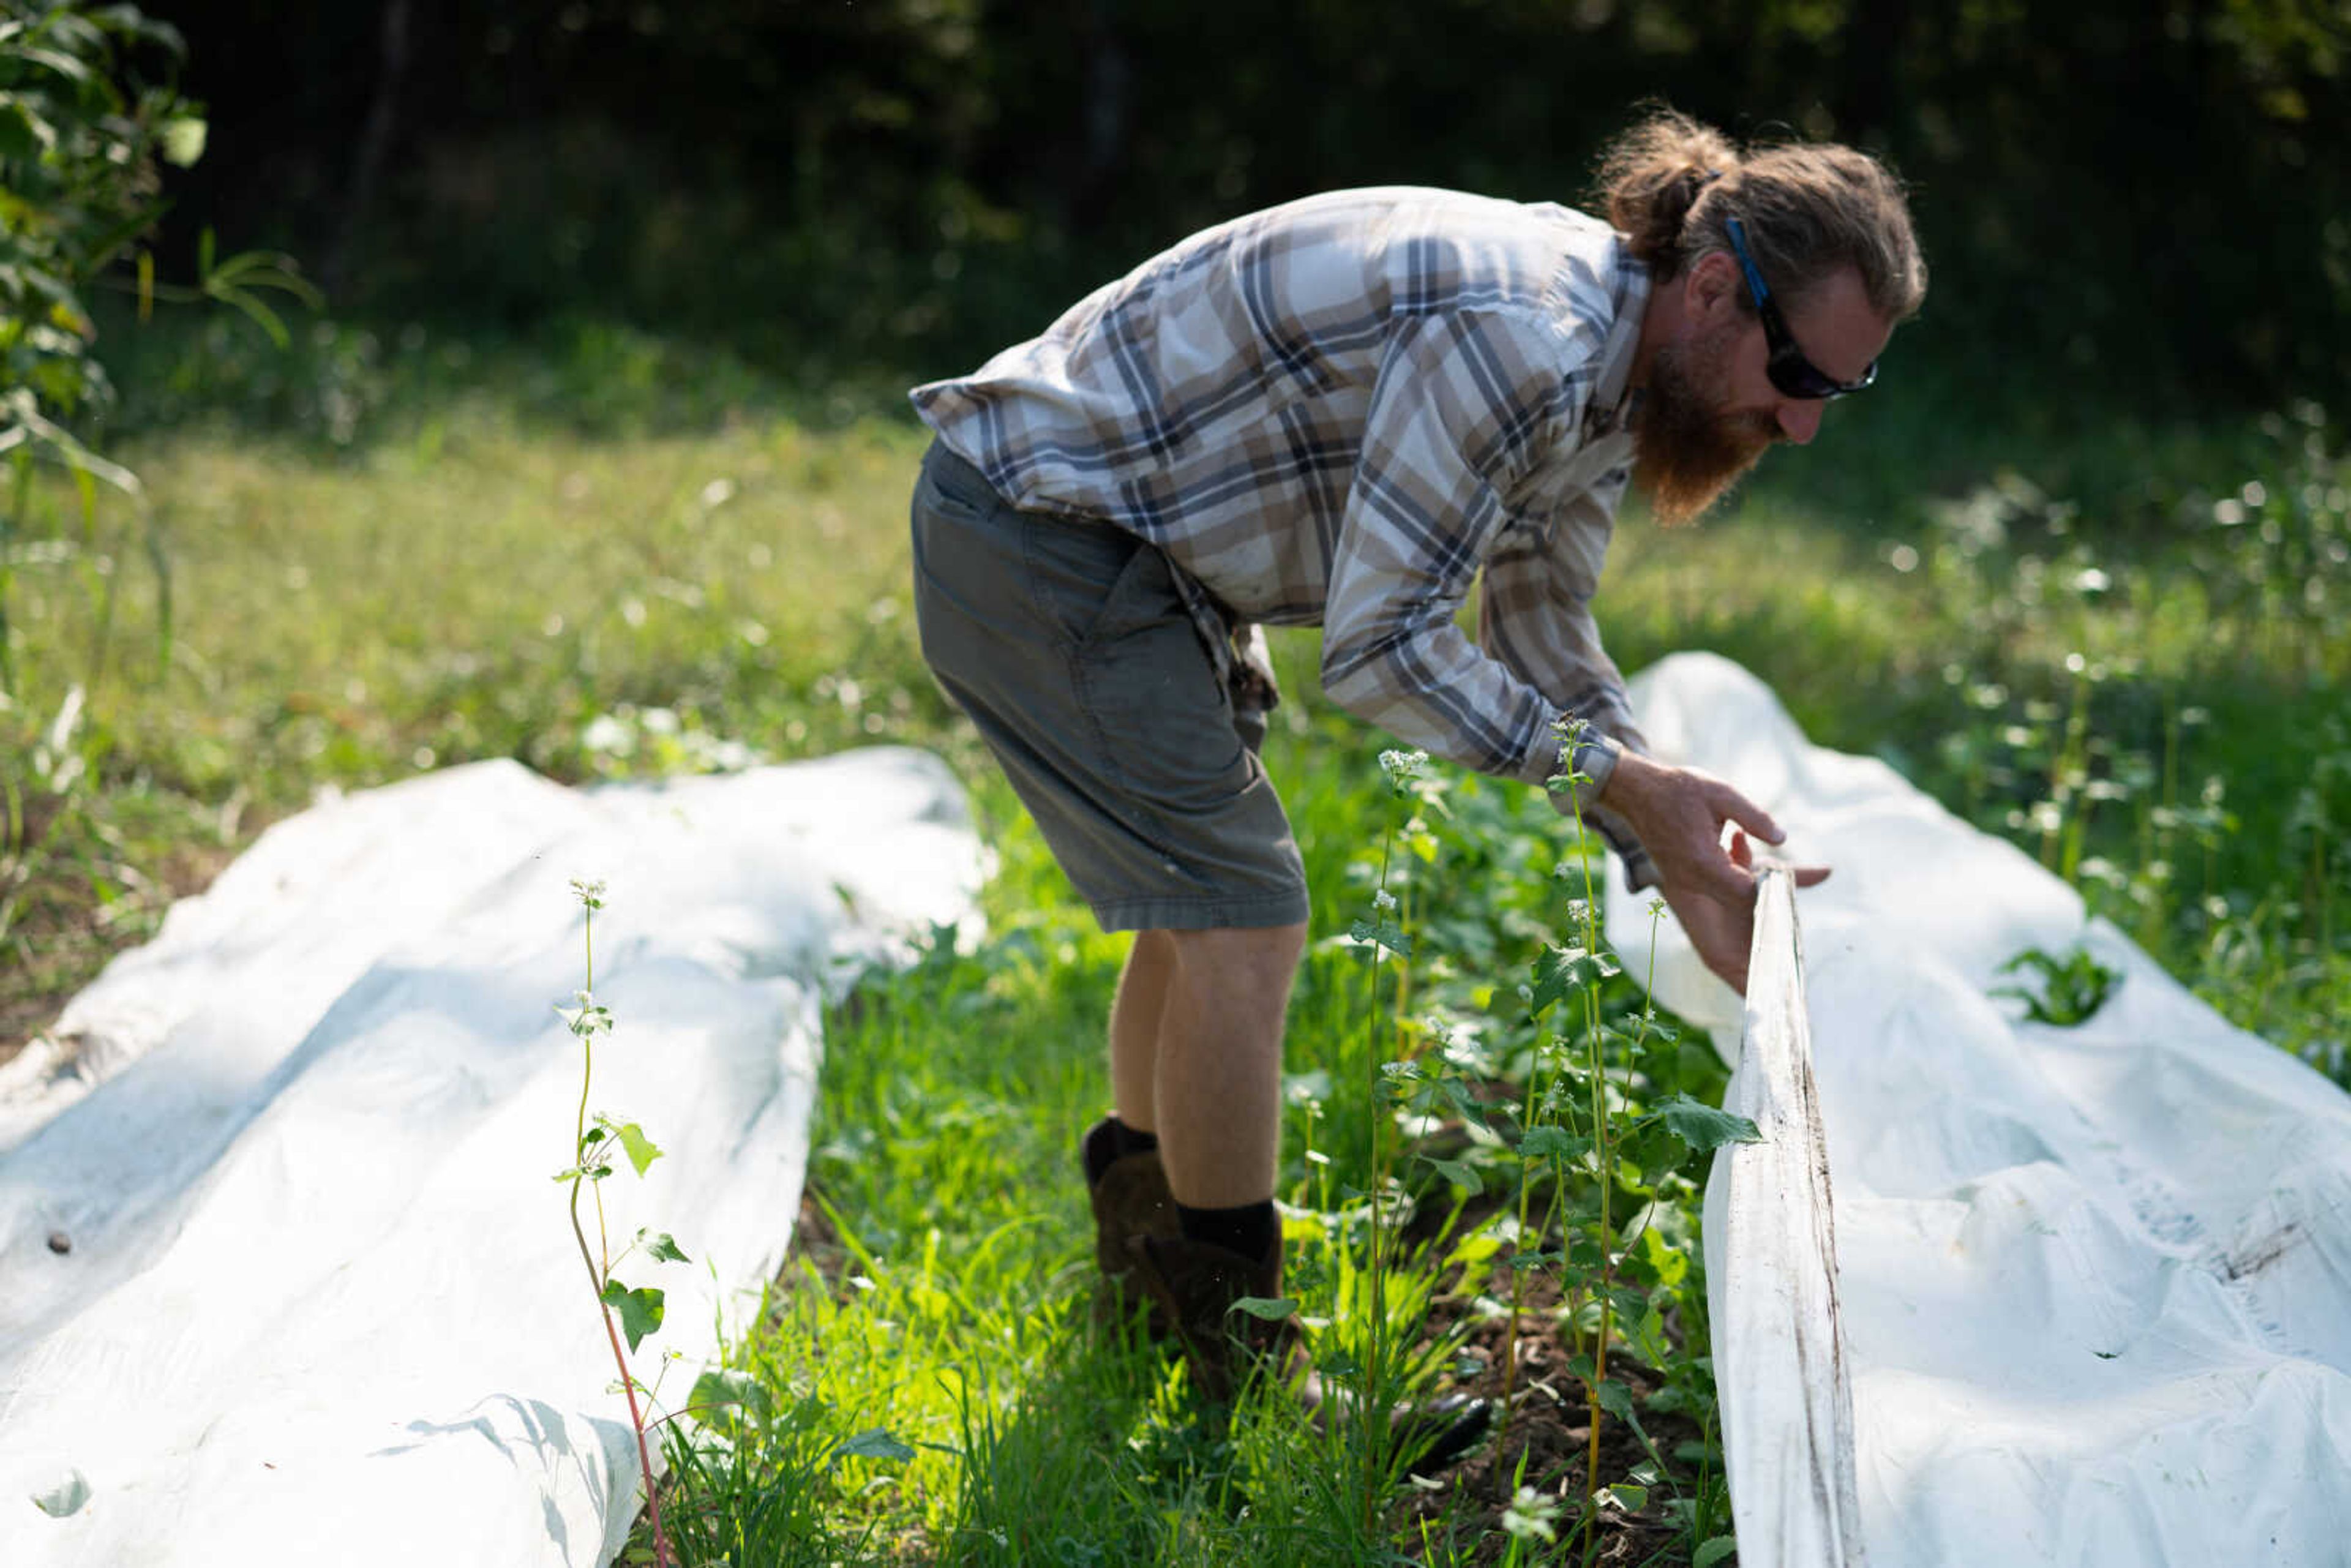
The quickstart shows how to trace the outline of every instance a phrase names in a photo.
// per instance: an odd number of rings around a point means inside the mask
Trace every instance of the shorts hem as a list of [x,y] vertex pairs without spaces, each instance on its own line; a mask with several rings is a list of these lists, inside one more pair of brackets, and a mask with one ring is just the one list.
[[1247,898],[1177,898],[1146,897],[1103,902],[1092,905],[1097,921],[1105,932],[1169,929],[1269,928],[1305,923],[1311,913],[1311,903],[1305,889]]

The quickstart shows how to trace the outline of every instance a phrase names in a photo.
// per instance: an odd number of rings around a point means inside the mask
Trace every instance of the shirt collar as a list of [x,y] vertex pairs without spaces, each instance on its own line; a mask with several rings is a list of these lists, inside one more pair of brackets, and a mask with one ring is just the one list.
[[1630,412],[1627,407],[1629,384],[1652,282],[1648,266],[1633,258],[1621,237],[1612,294],[1614,308],[1613,323],[1603,349],[1601,375],[1593,396],[1593,407],[1606,411],[1606,429],[1620,428]]

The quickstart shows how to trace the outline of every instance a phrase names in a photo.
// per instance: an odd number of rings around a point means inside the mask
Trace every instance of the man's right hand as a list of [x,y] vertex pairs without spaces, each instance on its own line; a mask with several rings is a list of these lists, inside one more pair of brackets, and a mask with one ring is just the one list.
[[[1658,874],[1661,893],[1707,967],[1744,996],[1756,891],[1753,853],[1748,833],[1775,845],[1785,836],[1769,815],[1729,785],[1700,770],[1664,765],[1628,750],[1621,753],[1598,801],[1623,818],[1647,851]],[[1815,886],[1831,873],[1826,866],[1792,867],[1797,887]]]

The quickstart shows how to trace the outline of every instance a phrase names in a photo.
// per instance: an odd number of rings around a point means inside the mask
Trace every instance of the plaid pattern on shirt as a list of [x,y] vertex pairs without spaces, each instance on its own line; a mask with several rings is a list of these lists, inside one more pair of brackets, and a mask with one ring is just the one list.
[[[1631,459],[1625,391],[1650,278],[1604,223],[1565,208],[1416,188],[1381,188],[1314,196],[1205,230],[1079,302],[1039,338],[1002,351],[970,376],[923,385],[910,394],[925,420],[1013,507],[1110,521],[1164,549],[1212,648],[1229,673],[1228,635],[1250,622],[1322,624],[1322,681],[1334,702],[1412,745],[1482,771],[1541,784],[1559,768],[1558,722],[1580,717],[1591,727],[1575,757],[1587,811],[1625,858],[1636,887],[1655,879],[1637,843],[1613,815],[1588,805],[1613,770],[1618,745],[1646,751],[1590,610]],[[1455,619],[1482,566],[1485,580],[1474,643]]]

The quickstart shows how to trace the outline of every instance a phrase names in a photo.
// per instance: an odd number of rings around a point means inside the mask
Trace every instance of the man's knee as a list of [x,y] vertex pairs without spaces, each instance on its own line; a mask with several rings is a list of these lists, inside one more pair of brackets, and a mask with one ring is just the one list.
[[1134,963],[1161,970],[1171,969],[1178,957],[1173,932],[1161,929],[1146,929],[1134,934],[1132,958]]
[[1225,976],[1233,983],[1280,983],[1286,988],[1302,956],[1309,929],[1306,923],[1270,927],[1234,927],[1145,933],[1148,936],[1165,937],[1183,972],[1211,983]]

